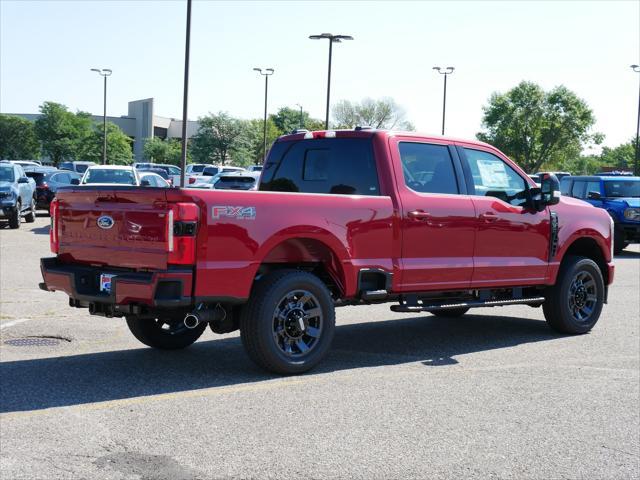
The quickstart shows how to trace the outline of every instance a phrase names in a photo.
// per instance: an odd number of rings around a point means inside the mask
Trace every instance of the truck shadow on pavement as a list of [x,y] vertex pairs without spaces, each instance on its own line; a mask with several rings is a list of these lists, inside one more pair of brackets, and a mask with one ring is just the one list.
[[[271,380],[280,377],[262,372],[249,361],[237,336],[214,340],[201,340],[186,350],[167,352],[144,348],[5,362],[0,363],[0,412],[26,411],[204,389]],[[456,319],[443,319],[427,315],[422,317],[337,326],[332,351],[320,366],[306,375],[315,375],[342,370],[420,362],[427,366],[425,374],[437,366],[457,363],[455,356],[476,352],[511,347],[516,345],[564,338],[549,329],[544,321],[501,316],[471,315]],[[207,330],[202,339],[212,334]]]

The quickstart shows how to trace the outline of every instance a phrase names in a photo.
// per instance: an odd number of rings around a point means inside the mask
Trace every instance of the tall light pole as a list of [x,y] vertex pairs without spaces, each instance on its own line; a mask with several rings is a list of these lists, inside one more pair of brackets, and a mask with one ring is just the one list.
[[[640,175],[640,159],[640,140],[639,136],[640,132],[640,84],[639,84],[638,107],[638,111],[636,133],[635,148],[634,171],[634,175]],[[630,65],[634,72],[640,73],[640,65]]]
[[452,74],[456,67],[450,67],[442,68],[437,66],[432,69],[436,70],[439,74],[444,75],[444,91],[443,98],[442,121],[442,136],[445,132],[445,126],[446,104],[447,80],[448,75]]
[[343,40],[353,40],[353,37],[348,35],[334,35],[330,33],[321,33],[323,34],[309,36],[309,38],[314,40],[325,39],[329,39],[329,52],[328,69],[327,92],[326,106],[325,129],[329,128],[330,100],[331,73],[332,59],[332,47],[333,43],[339,43]]
[[258,72],[265,77],[265,83],[264,106],[264,110],[263,133],[263,157],[262,164],[266,160],[267,150],[266,148],[267,142],[266,136],[267,132],[267,120],[268,80],[269,76],[273,75],[275,69],[271,68],[266,68],[264,69],[255,67],[253,70]]
[[183,112],[181,138],[181,162],[180,187],[184,189],[185,183],[185,176],[187,152],[187,140],[188,94],[189,72],[190,46],[191,12],[192,0],[187,0],[186,25],[185,48],[184,71],[183,94]]
[[296,106],[298,106],[300,110],[299,124],[299,128],[302,129],[304,128],[303,115],[303,108],[300,104],[296,104]]
[[107,163],[107,156],[106,152],[107,148],[107,140],[106,117],[106,109],[107,87],[107,77],[112,74],[112,69],[101,69],[93,68],[90,70],[96,72],[104,78],[103,108],[103,140],[102,163],[103,165]]

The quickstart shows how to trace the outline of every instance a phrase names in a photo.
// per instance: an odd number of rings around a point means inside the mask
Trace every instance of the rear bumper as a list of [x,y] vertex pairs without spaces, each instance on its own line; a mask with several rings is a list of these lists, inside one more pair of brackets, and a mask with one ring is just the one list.
[[[161,309],[192,306],[193,271],[189,269],[172,270],[152,272],[140,272],[117,270],[107,267],[98,267],[75,264],[60,263],[57,257],[41,258],[41,271],[44,282],[39,285],[41,289],[49,291],[64,291],[70,298],[70,304],[77,306],[88,306],[92,304],[120,306],[141,306]],[[103,273],[112,275],[110,292],[100,291],[100,277]],[[132,310],[129,308],[115,309],[126,313]]]

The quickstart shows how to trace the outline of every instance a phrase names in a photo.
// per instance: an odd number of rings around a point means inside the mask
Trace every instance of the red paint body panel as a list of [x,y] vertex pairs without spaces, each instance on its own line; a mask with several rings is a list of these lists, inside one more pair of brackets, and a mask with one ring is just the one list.
[[[574,241],[588,237],[596,242],[608,264],[609,284],[613,278],[610,222],[606,212],[574,199],[562,197],[560,203],[540,212],[532,212],[491,197],[418,193],[405,186],[397,142],[406,141],[466,146],[487,150],[505,160],[533,186],[532,180],[495,148],[479,142],[464,142],[409,133],[367,131],[336,132],[338,137],[371,137],[378,171],[381,196],[366,196],[218,190],[141,188],[101,190],[82,187],[59,191],[59,261],[66,264],[104,265],[158,273],[153,277],[174,276],[169,267],[167,216],[171,204],[184,202],[197,204],[199,219],[196,233],[194,274],[180,273],[184,295],[198,299],[215,298],[248,299],[260,265],[277,263],[300,264],[320,262],[324,265],[345,298],[357,296],[359,270],[372,267],[393,273],[391,289],[394,293],[553,284],[563,255]],[[117,289],[118,303],[148,303],[153,287],[130,284],[125,292]],[[559,220],[559,239],[557,254],[549,261],[550,237],[550,211],[556,212]],[[68,291],[66,276],[43,273],[48,288]],[[116,223],[112,230],[102,230],[95,224],[100,215],[110,215]],[[304,134],[286,136],[278,141],[288,142],[302,139]],[[419,218],[408,214],[419,210],[429,214]],[[495,214],[495,219],[489,222],[482,216],[487,213]]]

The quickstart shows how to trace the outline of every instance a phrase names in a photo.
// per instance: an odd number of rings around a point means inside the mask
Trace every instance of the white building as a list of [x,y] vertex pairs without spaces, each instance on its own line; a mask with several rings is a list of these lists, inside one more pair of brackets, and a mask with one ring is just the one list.
[[[150,98],[128,102],[128,114],[119,117],[107,116],[107,121],[119,126],[133,141],[132,147],[135,161],[143,161],[143,143],[149,138],[158,137],[162,139],[171,138],[180,139],[182,134],[182,120],[158,116],[154,113],[154,98]],[[187,138],[193,136],[199,128],[199,122],[189,120],[187,124]],[[8,114],[22,117],[34,122],[41,114],[18,114]],[[101,123],[103,119],[103,115],[91,115],[94,121]]]

